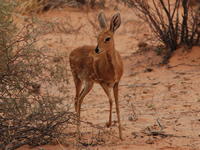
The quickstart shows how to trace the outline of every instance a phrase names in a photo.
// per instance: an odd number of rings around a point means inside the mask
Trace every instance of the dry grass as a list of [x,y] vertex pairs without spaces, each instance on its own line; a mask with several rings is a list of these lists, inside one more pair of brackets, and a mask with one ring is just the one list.
[[40,13],[45,10],[48,10],[54,8],[59,7],[65,4],[70,4],[70,0],[27,0],[29,1],[25,0],[16,0],[17,6],[15,10],[17,12],[24,15],[27,14],[36,13]]
[[45,5],[46,0],[39,0],[41,1],[35,0],[28,0],[30,1],[24,0],[18,0],[16,1],[18,5],[15,10],[16,12],[20,12],[22,14],[28,14],[32,12],[37,12],[37,13],[42,11],[46,5],[46,3]]

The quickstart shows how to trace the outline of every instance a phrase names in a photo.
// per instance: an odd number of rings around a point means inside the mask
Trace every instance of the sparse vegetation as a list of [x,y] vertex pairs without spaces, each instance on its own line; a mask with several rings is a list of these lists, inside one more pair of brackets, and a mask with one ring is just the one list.
[[[163,43],[165,44],[166,48],[165,54],[163,55],[163,59],[162,63],[167,63],[169,58],[171,57],[173,51],[175,51],[178,47],[180,44],[187,45],[189,49],[190,48],[195,45],[200,45],[200,33],[199,26],[200,19],[199,21],[200,15],[200,3],[199,1],[195,3],[190,0],[176,0],[173,6],[170,2],[171,1],[156,0],[152,0],[152,5],[149,4],[150,2],[146,0],[128,0],[126,1],[122,0],[127,4],[129,4],[129,7],[133,7],[134,9],[133,10],[137,16],[138,16],[149,24],[149,26],[156,37],[158,39]],[[182,18],[180,18],[180,7],[183,7],[183,12],[184,14]]]
[[17,5],[15,9],[15,11],[20,12],[18,13],[22,14],[39,13],[45,10],[47,10],[58,7],[65,5],[70,5],[72,1],[73,0],[27,0],[29,1],[25,0],[15,0],[15,4]]
[[155,46],[157,47],[153,50],[155,51],[157,55],[161,55],[162,54],[164,49],[162,45],[157,45],[159,46]]
[[197,101],[200,102],[200,97],[199,98],[198,96]]
[[149,104],[148,103],[147,108],[152,108],[153,106],[153,104]]
[[96,6],[100,8],[105,8],[105,5],[106,1],[104,0],[76,0],[77,2],[83,5],[89,5],[91,9],[92,8],[96,8],[94,7]]
[[82,6],[86,5],[93,9],[94,8],[98,7],[99,8],[105,8],[106,1],[104,0],[90,0],[92,1],[86,0],[27,0],[14,0],[16,1],[12,1],[18,6],[15,9],[15,11],[19,12],[21,14],[39,13],[41,13],[43,11],[59,7],[67,6],[72,7],[77,7],[81,8]]
[[62,102],[68,100],[66,91],[68,79],[66,67],[66,54],[56,53],[56,54],[49,52],[49,48],[45,45],[41,47],[37,47],[37,42],[43,39],[46,34],[54,32],[55,33],[57,29],[58,23],[47,21],[41,21],[35,15],[31,18],[25,17],[23,27],[19,28],[17,26],[14,22],[13,11],[16,7],[16,3],[13,1],[2,0],[0,3],[0,60],[0,136],[0,149],[14,149],[26,144],[34,146],[50,143],[56,138],[69,135],[64,131],[68,126],[68,124],[72,124],[76,116],[72,113],[69,112],[70,102],[65,105]]
[[[113,15],[117,10],[109,7],[110,3],[119,6],[117,11],[122,12],[122,27],[116,37],[117,44],[116,48],[122,54],[122,58],[124,62],[125,74],[120,85],[120,104],[123,128],[122,131],[125,136],[125,141],[119,141],[118,136],[116,131],[118,127],[114,107],[113,123],[110,129],[106,127],[105,123],[108,119],[108,111],[107,98],[103,90],[99,90],[97,86],[84,101],[81,122],[82,139],[78,141],[75,140],[76,120],[76,115],[74,114],[73,101],[74,90],[73,83],[68,84],[68,78],[73,78],[68,76],[68,72],[67,53],[60,53],[64,51],[68,52],[79,45],[91,43],[96,46],[96,39],[95,37],[100,30],[97,20],[97,14],[100,10],[96,3],[92,11],[90,1],[86,0],[84,5],[74,0],[66,0],[64,5],[55,3],[63,0],[52,0],[52,4],[45,8],[49,9],[67,5],[71,7],[79,7],[84,9],[73,8],[53,11],[40,15],[51,18],[56,17],[56,22],[41,20],[35,16],[30,15],[42,12],[47,4],[39,3],[45,0],[34,0],[42,6],[22,10],[24,14],[31,17],[21,16],[18,7],[26,5],[19,5],[19,0],[0,0],[0,48],[0,149],[14,149],[26,145],[25,147],[40,149],[124,149],[139,149],[144,146],[148,149],[155,148],[163,149],[168,148],[185,149],[189,148],[197,150],[200,146],[198,140],[200,136],[196,131],[198,131],[200,121],[198,117],[199,112],[200,100],[198,88],[199,86],[199,65],[200,60],[198,54],[199,48],[195,46],[188,53],[186,50],[191,47],[186,44],[176,52],[174,56],[166,67],[158,67],[153,66],[160,62],[160,59],[165,59],[166,47],[163,43],[156,39],[143,21],[139,20],[138,17],[129,12],[134,8],[128,9],[118,4],[118,0],[110,1],[105,3],[106,11]],[[180,19],[179,30],[179,35],[181,35],[181,13],[179,12]],[[190,0],[190,4],[195,8],[197,6],[193,2],[198,0]],[[40,147],[44,144],[52,144],[55,146]],[[163,124],[165,133],[161,133],[160,129]],[[20,16],[20,20],[16,20],[13,15]],[[183,10],[181,0],[179,11]],[[161,122],[155,123],[158,116]],[[100,105],[95,99],[101,99]],[[59,22],[61,17],[65,22]],[[27,3],[32,1],[20,0]],[[188,19],[188,26],[191,26]],[[167,5],[167,0],[163,2]],[[82,12],[87,12],[87,16]],[[114,101],[112,106],[115,107]],[[171,4],[171,8],[175,5]]]

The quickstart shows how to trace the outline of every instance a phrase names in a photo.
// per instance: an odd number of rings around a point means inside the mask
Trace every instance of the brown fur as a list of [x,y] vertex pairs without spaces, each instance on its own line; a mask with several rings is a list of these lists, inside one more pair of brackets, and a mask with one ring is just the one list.
[[[102,28],[102,32],[99,35],[97,41],[98,44],[97,47],[93,46],[85,46],[79,47],[75,49],[71,52],[69,57],[71,70],[72,70],[73,77],[76,89],[75,105],[75,109],[78,115],[77,130],[77,138],[80,139],[80,132],[79,128],[80,124],[80,119],[81,105],[85,96],[87,95],[92,88],[94,83],[97,83],[101,85],[107,95],[109,99],[110,107],[110,112],[109,121],[107,124],[108,128],[111,124],[112,116],[112,99],[110,93],[109,88],[113,88],[114,95],[116,106],[116,110],[118,118],[119,128],[119,135],[122,140],[122,135],[121,128],[119,108],[118,95],[118,84],[122,76],[123,72],[123,63],[120,54],[115,50],[114,43],[114,37],[113,37],[115,30],[119,27],[121,23],[120,19],[120,15],[119,13],[113,16],[111,20],[111,24],[109,29],[105,28],[106,27],[105,16],[102,10],[99,16],[99,22]],[[82,84],[85,80],[85,85],[81,93]],[[110,40],[106,41],[109,36]],[[98,52],[95,51],[98,50]]]

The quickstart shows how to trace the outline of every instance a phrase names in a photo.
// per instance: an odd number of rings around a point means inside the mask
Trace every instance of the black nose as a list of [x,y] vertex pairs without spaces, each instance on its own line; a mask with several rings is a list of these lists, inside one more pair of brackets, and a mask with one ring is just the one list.
[[95,49],[95,51],[98,55],[99,51],[98,45]]

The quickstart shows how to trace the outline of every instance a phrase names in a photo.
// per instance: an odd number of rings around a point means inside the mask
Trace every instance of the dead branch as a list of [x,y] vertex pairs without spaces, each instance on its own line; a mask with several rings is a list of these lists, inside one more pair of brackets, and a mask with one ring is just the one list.
[[[188,46],[190,48],[195,45],[199,45],[200,33],[198,19],[200,15],[200,13],[198,13],[198,8],[189,6],[190,1],[186,0],[175,0],[175,4],[172,8],[170,1],[156,0],[151,1],[151,2],[147,0],[127,0],[127,1],[131,7],[132,5],[134,13],[143,20],[148,23],[149,26],[158,39],[164,43],[166,47],[166,50],[161,63],[167,64],[168,60],[171,56],[173,51],[175,51],[179,45],[183,44]],[[179,14],[179,7],[181,6],[181,2],[182,4],[183,10],[184,12],[182,21],[180,21]],[[148,4],[152,2],[152,5]]]
[[135,135],[134,139],[140,136],[138,135],[133,131],[132,133]]
[[90,143],[82,142],[79,140],[78,141],[79,143],[86,147],[89,146],[93,145],[93,139]]
[[193,66],[198,67],[199,65],[188,64],[184,63],[182,63],[172,66],[168,66],[168,68],[172,68],[177,67],[183,65],[189,66]]
[[[40,145],[43,145],[49,143],[55,138],[59,137],[65,134],[63,131],[68,126],[64,127],[63,128],[63,124],[75,124],[73,123],[76,119],[76,115],[74,115],[74,113],[69,112],[65,112],[63,113],[54,115],[46,119],[43,119],[39,118],[39,120],[33,119],[23,125],[15,127],[10,127],[10,124],[6,125],[0,124],[0,129],[1,127],[0,134],[0,141],[3,141],[0,145],[1,148],[6,149],[15,149],[27,144],[33,147]],[[3,123],[8,118],[4,118],[0,119]],[[8,141],[7,137],[8,138],[10,139]],[[59,129],[63,129],[62,131]]]
[[164,131],[163,132],[164,127],[162,125],[159,120],[159,118],[157,118],[157,121],[161,129],[159,130],[161,131],[152,131],[147,125],[147,130],[150,132],[140,131],[143,133],[148,135],[149,136],[158,136],[158,135],[162,137],[162,138],[169,137],[187,137],[185,136],[180,136],[171,134],[167,134],[163,133]]
[[157,118],[157,121],[159,125],[161,128],[161,130],[159,131],[152,131],[149,127],[148,125],[147,128],[149,132],[142,131],[142,133],[147,134],[149,136],[153,135],[154,136],[161,135],[159,134],[163,133],[163,129],[164,129],[160,122],[159,123],[159,118]]
[[106,134],[113,137],[118,138],[119,138],[119,137],[112,134],[108,131],[106,131],[104,126],[96,125],[93,124],[93,123],[86,121],[80,121],[83,123],[88,124],[92,127],[98,129],[103,132],[104,136]]
[[144,85],[140,85],[132,84],[127,86],[129,87],[127,88],[131,88],[142,87],[150,87],[155,88],[155,87],[151,85],[150,86]]

